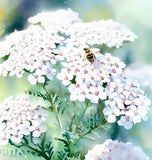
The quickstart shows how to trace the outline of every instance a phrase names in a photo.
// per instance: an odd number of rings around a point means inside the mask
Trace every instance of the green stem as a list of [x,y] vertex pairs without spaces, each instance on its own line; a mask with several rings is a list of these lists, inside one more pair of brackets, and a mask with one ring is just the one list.
[[62,129],[62,124],[57,111],[57,109],[53,104],[53,110],[55,114],[59,127]]
[[104,103],[100,100],[99,99],[98,111],[100,115],[101,123],[103,126],[104,124],[104,113],[103,115]]
[[44,147],[45,142],[46,138],[46,132],[43,133],[43,138],[41,142],[41,146]]
[[74,107],[74,114],[73,114],[71,122],[69,126],[69,132],[72,132],[72,127],[74,120],[76,116],[76,104],[73,100],[72,102]]
[[62,129],[62,124],[59,116],[57,110],[56,105],[55,107],[53,103],[52,105],[52,98],[44,85],[43,84],[43,89],[44,89],[49,99],[48,99],[51,104],[52,107],[56,117],[59,127]]

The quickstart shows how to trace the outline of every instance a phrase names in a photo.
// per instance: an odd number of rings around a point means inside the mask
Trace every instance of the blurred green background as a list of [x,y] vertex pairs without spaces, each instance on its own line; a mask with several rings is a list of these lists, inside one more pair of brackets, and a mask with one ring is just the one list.
[[[78,12],[80,16],[85,22],[89,21],[105,19],[112,19],[126,25],[129,29],[133,31],[138,37],[134,42],[129,44],[125,44],[122,48],[118,49],[114,52],[114,55],[119,56],[128,66],[134,64],[138,64],[138,67],[146,65],[152,65],[152,26],[152,0],[124,0],[126,1],[118,0],[4,0],[0,0],[0,31],[1,39],[5,38],[6,35],[14,31],[15,29],[20,30],[26,28],[27,24],[27,18],[33,16],[37,13],[41,11],[48,10],[55,10],[63,8],[65,9],[70,8],[76,12]],[[152,158],[152,110],[149,111],[149,121],[134,125],[133,129],[128,131],[123,129],[116,126],[112,136],[113,139],[121,140],[125,142],[129,141],[133,143],[142,147],[145,152]],[[31,87],[26,79],[18,79],[14,77],[4,77],[0,76],[0,102],[6,97],[11,95],[15,95],[19,92],[23,92]],[[152,99],[152,92],[148,90],[147,95]],[[152,70],[149,70],[149,74],[152,74]],[[9,160],[13,160],[16,158],[8,158]],[[23,159],[27,159],[24,156]]]

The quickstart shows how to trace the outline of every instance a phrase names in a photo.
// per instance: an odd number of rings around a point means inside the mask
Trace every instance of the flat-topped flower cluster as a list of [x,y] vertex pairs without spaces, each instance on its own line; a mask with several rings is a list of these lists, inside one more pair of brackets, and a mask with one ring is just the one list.
[[68,28],[75,23],[82,22],[82,21],[79,17],[78,13],[75,12],[70,9],[66,10],[59,9],[61,10],[58,10],[54,12],[43,12],[39,13],[35,16],[34,17],[30,17],[28,20],[29,23],[34,24],[40,23],[42,27],[46,30],[55,30],[57,32],[65,33]]
[[134,81],[126,77],[123,71],[125,65],[118,57],[114,57],[107,53],[104,55],[100,54],[97,49],[92,50],[96,57],[95,61],[92,65],[86,58],[85,60],[82,52],[82,48],[73,47],[73,49],[69,48],[62,47],[60,48],[63,55],[66,55],[67,62],[62,63],[63,68],[62,68],[60,73],[58,73],[57,78],[62,81],[63,85],[68,86],[69,91],[71,100],[74,101],[78,100],[84,102],[87,98],[93,103],[97,103],[101,100],[104,100],[107,107],[104,108],[103,112],[106,117],[107,115],[107,121],[110,123],[114,123],[118,118],[118,124],[128,129],[132,128],[133,124],[141,122],[141,120],[147,120],[147,112],[149,109],[150,102],[148,98],[144,95],[144,91],[140,89],[138,82],[134,80]]
[[39,110],[38,110],[40,106],[36,103],[40,103],[39,102],[31,104],[29,101],[28,97],[25,95],[21,95],[15,98],[15,99],[11,96],[5,99],[0,105],[0,145],[7,145],[10,139],[13,143],[21,143],[22,139],[24,136],[28,136],[31,132],[32,136],[33,137],[38,137],[47,130],[46,126],[43,124],[42,123],[45,119],[47,115],[47,114]]
[[[53,31],[47,31],[47,32],[39,26],[31,26],[25,30],[21,31],[16,31],[10,35],[6,37],[6,40],[0,43],[0,56],[1,58],[7,56],[9,56],[7,60],[0,64],[0,75],[6,76],[8,73],[10,77],[15,75],[19,78],[21,78],[22,77],[24,72],[27,71],[30,73],[28,78],[31,84],[36,84],[36,82],[42,83],[46,82],[44,77],[45,75],[48,79],[52,80],[56,72],[56,70],[52,68],[51,64],[55,64],[58,60],[63,60],[63,56],[59,55],[56,55],[52,54],[52,49],[56,48],[56,44],[60,43],[64,39],[58,35]],[[49,61],[49,63],[46,62]]]
[[[0,75],[6,76],[7,75],[12,76],[16,75],[20,79],[23,75],[25,71],[29,73],[28,79],[31,84],[44,83],[46,79],[52,80],[54,75],[56,74],[56,70],[53,68],[55,63],[58,61],[64,60],[65,54],[64,56],[59,47],[72,47],[76,46],[79,47],[81,46],[98,44],[101,46],[104,44],[110,47],[114,47],[118,48],[122,46],[123,42],[129,41],[133,41],[136,37],[127,27],[111,20],[104,20],[96,22],[83,23],[78,14],[69,9],[67,11],[63,10],[59,10],[55,12],[43,12],[33,17],[29,18],[29,22],[32,24],[28,28],[22,31],[15,31],[10,35],[6,37],[6,40],[0,42],[0,59],[5,57],[5,61],[0,64]],[[51,64],[46,64],[47,61]]]
[[135,146],[131,143],[124,143],[116,141],[112,141],[110,138],[109,140],[107,140],[102,144],[97,144],[93,149],[89,150],[87,154],[85,156],[85,160],[149,160],[148,156],[147,158],[146,156],[140,147],[136,146]]
[[[62,68],[60,73],[57,75],[58,79],[62,80],[62,82],[66,87],[68,84],[71,95],[70,97],[72,101],[78,100],[81,101],[85,101],[85,98],[89,98],[92,103],[98,103],[99,99],[103,100],[107,99],[107,94],[104,86],[110,82],[113,80],[111,79],[117,78],[117,79],[121,78],[122,70],[125,66],[125,65],[120,59],[116,57],[112,57],[108,52],[104,55],[103,55],[99,53],[95,53],[96,58],[94,64],[91,64],[86,58],[85,60],[83,55],[86,53],[83,53],[82,48],[78,49],[79,48],[73,48],[73,50],[69,50],[64,48],[62,51],[63,55],[66,53],[70,53],[71,54],[67,56],[67,62],[63,62],[62,64],[63,68]],[[72,81],[74,77],[74,84]]]
[[92,46],[93,45],[102,45],[104,44],[108,46],[109,48],[114,47],[118,48],[122,46],[124,42],[130,41],[134,41],[135,37],[136,38],[138,37],[130,31],[125,25],[122,25],[112,20],[100,20],[102,21],[97,21],[84,23],[78,22],[80,23],[76,23],[70,27],[69,27],[65,33],[71,37],[65,41],[68,43],[73,43],[75,47],[76,46],[86,45],[87,44]]

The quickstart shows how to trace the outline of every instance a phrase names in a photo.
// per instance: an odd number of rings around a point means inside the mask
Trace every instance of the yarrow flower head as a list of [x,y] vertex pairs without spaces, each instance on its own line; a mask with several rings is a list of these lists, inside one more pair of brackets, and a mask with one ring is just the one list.
[[22,77],[24,72],[27,71],[30,73],[29,78],[28,78],[31,83],[31,84],[35,84],[37,82],[42,83],[46,82],[44,77],[45,75],[48,79],[52,80],[52,79],[56,72],[56,70],[52,68],[52,64],[53,66],[57,61],[62,60],[63,60],[63,56],[58,54],[54,54],[53,51],[56,47],[56,44],[58,44],[62,43],[63,38],[58,35],[53,31],[46,31],[39,26],[30,26],[30,27],[23,31],[16,31],[7,37],[6,40],[0,43],[0,57],[6,57],[7,55],[7,59],[4,62],[0,64],[0,75],[6,76],[8,73],[10,77],[15,75],[19,78],[21,78]]
[[104,100],[107,98],[107,94],[106,94],[104,86],[109,82],[110,82],[113,76],[119,78],[122,73],[122,69],[123,67],[124,69],[125,65],[118,57],[113,57],[109,54],[102,55],[99,53],[95,53],[96,58],[94,64],[91,64],[88,60],[84,58],[85,53],[84,53],[82,48],[74,48],[65,49],[64,46],[61,50],[62,54],[66,56],[67,62],[62,63],[63,67],[57,77],[60,80],[62,80],[62,82],[66,87],[67,85],[71,94],[71,96],[70,97],[72,101],[80,100],[78,101],[85,101],[85,98],[90,99],[90,101],[97,104],[99,99]]
[[66,30],[66,35],[68,35],[71,37],[65,41],[68,43],[73,43],[74,46],[91,45],[102,45],[104,44],[111,48],[112,47],[120,48],[118,47],[122,46],[123,42],[132,41],[134,41],[135,37],[136,38],[138,37],[133,33],[124,25],[118,23],[112,20],[103,20],[99,21],[95,21],[86,23],[76,23],[70,27]]
[[53,12],[44,12],[40,13],[33,17],[30,17],[28,21],[33,24],[35,24],[39,23],[47,30],[48,30],[52,29],[62,33],[65,34],[66,38],[65,43],[67,44],[71,44],[71,43],[75,46],[88,45],[92,45],[97,44],[101,45],[105,44],[109,47],[114,47],[118,48],[122,46],[123,42],[133,41],[133,40],[138,37],[133,33],[124,25],[119,24],[119,23],[112,20],[106,20],[96,21],[85,23],[83,23],[78,14],[70,9],[66,10],[60,10]]
[[42,122],[44,121],[47,115],[47,114],[39,110],[38,110],[40,106],[36,103],[31,104],[29,101],[28,97],[25,95],[21,95],[16,98],[15,99],[11,96],[5,99],[0,105],[0,145],[7,145],[10,139],[13,143],[20,143],[22,140],[23,136],[27,136],[31,133],[32,133],[32,137],[39,137],[41,134],[42,133],[46,132],[47,128]]
[[104,55],[100,54],[96,48],[92,52],[95,54],[96,58],[93,64],[92,64],[84,57],[84,53],[82,48],[72,47],[68,49],[62,46],[60,49],[62,53],[66,58],[67,62],[62,63],[63,67],[60,72],[57,76],[58,79],[62,81],[63,85],[68,86],[69,91],[71,100],[74,101],[78,100],[81,101],[85,101],[85,99],[89,99],[93,103],[98,103],[99,99],[101,100],[105,100],[106,107],[104,108],[103,112],[107,119],[107,123],[114,123],[118,118],[118,124],[128,129],[132,128],[133,124],[139,123],[142,120],[147,120],[147,112],[150,104],[150,100],[145,96],[143,91],[141,90],[137,81],[134,81],[125,77],[123,70],[125,65],[118,57],[114,57],[107,53]]
[[16,75],[20,79],[23,75],[25,71],[29,73],[28,79],[32,85],[38,83],[44,83],[46,79],[52,80],[54,75],[56,74],[56,70],[53,68],[55,63],[64,59],[62,53],[59,48],[63,46],[69,48],[68,46],[81,48],[81,46],[98,44],[101,45],[105,44],[109,47],[115,47],[119,48],[125,41],[133,41],[136,37],[127,27],[111,20],[104,20],[97,22],[93,22],[83,23],[78,14],[70,9],[66,10],[59,10],[55,12],[43,12],[33,17],[29,18],[29,22],[32,24],[28,28],[22,31],[14,31],[11,35],[7,36],[5,41],[0,42],[0,58],[3,58],[5,61],[0,64],[0,75],[6,76],[7,75],[12,76]]
[[50,30],[50,28],[59,32],[64,33],[67,29],[68,28],[73,24],[79,22],[81,22],[81,18],[80,20],[78,13],[75,12],[70,9],[66,10],[61,9],[59,10],[58,10],[54,12],[44,12],[40,13],[33,17],[31,17],[27,20],[32,24],[40,23],[46,30]]
[[116,117],[119,117],[118,123],[120,126],[124,126],[127,130],[128,129],[132,128],[133,124],[140,123],[142,119],[146,121],[148,119],[147,115],[147,111],[149,110],[150,101],[144,94],[143,90],[140,89],[139,86],[138,82],[136,80],[132,80],[125,77],[121,79],[121,81],[117,79],[114,79],[106,85],[106,90],[109,95],[108,96],[108,100],[104,101],[107,106],[103,111],[104,115],[107,116],[107,120],[109,123],[113,123],[116,121]]
[[131,143],[124,143],[116,141],[113,141],[109,139],[110,140],[106,140],[103,144],[97,144],[93,149],[89,150],[87,154],[85,156],[85,160],[148,160],[150,159],[146,156],[141,148],[137,146],[135,146]]

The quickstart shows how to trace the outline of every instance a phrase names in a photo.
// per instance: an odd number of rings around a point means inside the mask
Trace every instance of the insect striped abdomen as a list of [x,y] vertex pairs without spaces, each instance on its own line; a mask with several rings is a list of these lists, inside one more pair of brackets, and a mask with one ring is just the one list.
[[89,62],[93,63],[95,59],[95,56],[92,52],[90,55],[89,53],[86,57],[89,61]]

